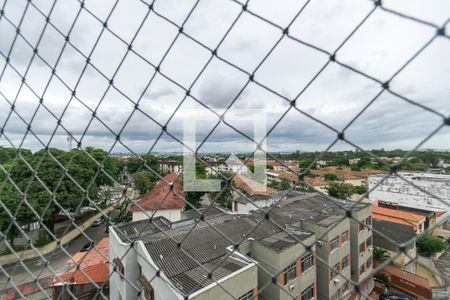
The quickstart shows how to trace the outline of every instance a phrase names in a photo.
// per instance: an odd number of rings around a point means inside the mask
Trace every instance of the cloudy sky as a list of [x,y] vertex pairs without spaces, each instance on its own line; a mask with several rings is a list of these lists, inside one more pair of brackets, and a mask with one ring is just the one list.
[[[156,0],[150,13],[144,1],[130,0],[87,0],[82,10],[77,0],[33,0],[33,6],[24,0],[0,0],[5,15],[0,19],[0,123],[4,130],[0,145],[38,149],[47,144],[53,147],[67,148],[67,130],[85,146],[94,146],[117,152],[136,151],[182,151],[180,144],[169,135],[183,140],[183,124],[197,119],[197,140],[204,139],[220,119],[210,110],[221,113],[230,106],[224,118],[234,129],[223,123],[219,124],[202,147],[202,151],[252,151],[254,146],[235,129],[253,137],[253,128],[274,128],[267,137],[267,151],[324,150],[334,141],[337,133],[322,124],[340,131],[347,127],[345,137],[362,148],[411,149],[441,124],[450,111],[450,25],[446,22],[450,17],[450,1],[383,1],[385,7],[446,28],[447,37],[438,37],[389,83],[395,93],[432,109],[437,113],[429,112],[385,91],[349,126],[348,125],[381,90],[380,84],[334,62],[329,62],[329,53],[336,53],[337,60],[382,82],[387,80],[436,34],[434,28],[376,9],[358,30],[342,45],[349,35],[374,7],[370,0],[311,0],[305,7],[305,1],[249,0],[248,11],[243,12],[239,1],[217,0]],[[448,125],[439,131],[422,148],[450,149],[450,129]],[[340,141],[331,150],[354,149],[349,144]],[[161,126],[167,124],[167,132],[155,143],[161,132]],[[273,24],[283,28],[289,25],[289,37]],[[121,143],[114,144],[114,135],[120,132]],[[33,133],[24,135],[29,122]],[[218,57],[212,57],[210,49],[217,49]],[[70,43],[66,43],[64,36],[70,32]],[[297,99],[293,108],[287,101]],[[255,80],[250,83],[248,74],[253,74]],[[90,57],[90,63],[85,69],[86,57]],[[101,30],[106,19],[108,30]],[[22,78],[26,73],[26,84],[22,84]],[[16,112],[10,114],[12,102]],[[10,56],[10,64],[6,63],[5,56]],[[132,51],[126,49],[132,40]],[[20,36],[15,36],[20,23]],[[52,75],[52,68],[56,66],[56,75]],[[46,15],[52,24],[45,24]],[[178,34],[182,24],[184,34]],[[37,56],[32,52],[37,45]]]

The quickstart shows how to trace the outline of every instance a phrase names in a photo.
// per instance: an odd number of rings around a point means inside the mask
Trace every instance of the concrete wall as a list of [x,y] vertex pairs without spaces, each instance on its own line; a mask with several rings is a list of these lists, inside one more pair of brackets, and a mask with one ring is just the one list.
[[[364,281],[360,286],[361,291],[369,294],[374,285],[373,277],[371,273],[373,270],[373,242],[372,231],[368,227],[364,226],[364,229],[360,230],[359,229],[362,225],[351,218],[350,224],[351,236],[351,279],[361,283]],[[362,222],[372,215],[372,206],[369,206],[363,209],[357,210],[356,209],[352,211],[352,216],[359,221]],[[366,242],[370,237],[372,240],[372,246],[368,247],[365,243],[365,250],[361,254],[359,251],[359,246],[362,242]],[[371,258],[372,260],[371,267],[365,270],[364,274],[359,274],[360,267],[367,262]]]
[[110,228],[109,251],[110,251],[109,258],[111,262],[116,258],[120,259],[124,267],[124,276],[120,277],[119,271],[113,271],[114,264],[110,263],[110,282],[109,299],[113,300],[132,299],[136,299],[136,287],[138,276],[137,260],[135,251],[137,243],[135,244],[134,249],[127,250],[131,247],[130,244],[124,243],[120,240],[113,228]]
[[[142,275],[144,275],[149,281],[154,290],[154,300],[178,300],[183,299],[183,296],[173,287],[168,279],[164,273],[160,273],[160,277],[155,277],[156,273],[158,269],[156,265],[149,254],[148,254],[144,244],[142,241],[138,241],[136,249],[137,251],[137,261],[134,270],[137,274],[136,279],[137,280],[141,274],[139,274],[139,267],[141,268]],[[126,298],[129,299],[136,299],[137,295],[135,292],[133,298]],[[140,287],[140,284],[136,283],[139,287]]]
[[113,210],[113,206],[111,206],[93,216],[83,223],[76,228],[72,230],[62,237],[60,239],[60,245],[58,245],[56,241],[54,241],[44,246],[36,248],[38,252],[32,249],[25,250],[10,254],[2,256],[0,256],[0,265],[5,265],[13,263],[18,261],[20,256],[20,260],[25,260],[38,257],[49,253],[55,250],[61,246],[66,244],[76,238],[81,234],[80,230],[83,231],[91,227],[94,221]]
[[[261,291],[261,297],[264,299],[283,300],[292,299],[292,295],[297,296],[301,295],[302,291],[311,285],[316,281],[316,267],[314,266],[304,272],[300,270],[300,261],[303,256],[307,254],[306,249],[299,243],[292,246],[280,252],[278,252],[268,248],[257,241],[251,241],[251,258],[258,261],[258,287],[268,286]],[[279,284],[281,279],[279,273],[292,263],[297,263],[298,275],[295,279],[282,283],[282,289],[279,285],[272,282],[272,278],[276,275]],[[311,237],[303,242],[306,244],[313,244],[315,237],[311,236]],[[311,251],[315,251],[314,245]]]
[[[342,259],[350,254],[350,243],[346,241],[341,242],[339,247],[331,252],[329,246],[331,240],[338,238],[341,234],[350,229],[349,219],[345,218],[338,223],[333,225],[331,229],[327,227],[305,222],[303,226],[307,229],[314,232],[316,235],[318,240],[322,240],[322,246],[318,246],[316,252],[317,256],[321,259],[317,259],[317,289],[318,299],[328,299],[342,287],[346,282],[345,278],[337,276],[338,282],[331,280],[329,274],[330,270],[329,266],[334,266],[342,261]],[[348,267],[340,272],[347,278],[351,278],[350,268]]]
[[[258,272],[256,264],[252,264],[220,280],[219,281],[220,285],[216,284],[209,286],[202,290],[198,291],[198,295],[193,294],[189,299],[202,300],[229,300],[238,298],[246,294],[251,290],[255,290],[258,286],[257,275]],[[165,299],[170,299],[168,298],[162,298]]]
[[[249,214],[250,211],[258,208],[265,207],[269,206],[275,203],[280,199],[276,198],[270,198],[263,200],[253,201],[253,203],[247,202],[249,203],[243,203],[235,201],[234,200],[233,209],[233,213],[244,214]],[[237,204],[237,210],[236,212],[235,208]],[[254,203],[255,204],[257,205],[255,207]]]
[[[175,222],[181,220],[181,209],[158,209],[153,217],[157,217],[161,216],[166,218],[172,222]],[[148,219],[152,215],[154,211],[150,210],[149,211],[142,212],[144,211],[133,212],[132,215],[132,220],[133,222],[141,220]]]

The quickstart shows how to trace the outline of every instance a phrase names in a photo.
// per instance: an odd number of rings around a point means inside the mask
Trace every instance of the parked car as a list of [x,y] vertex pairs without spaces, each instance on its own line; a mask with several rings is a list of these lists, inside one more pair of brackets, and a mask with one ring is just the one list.
[[92,241],[87,243],[81,248],[80,252],[86,252],[92,249],[93,247],[94,249],[95,244],[96,243]]
[[93,226],[95,227],[99,227],[104,221],[104,218],[102,217],[98,219],[93,222]]
[[379,299],[382,300],[413,300],[409,296],[400,294],[396,294],[392,293],[390,294],[384,294],[380,295]]

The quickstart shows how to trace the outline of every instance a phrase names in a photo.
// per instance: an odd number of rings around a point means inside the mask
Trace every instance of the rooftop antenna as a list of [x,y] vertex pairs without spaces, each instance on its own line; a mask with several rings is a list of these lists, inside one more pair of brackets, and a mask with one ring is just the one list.
[[73,133],[69,132],[67,137],[68,147],[68,149],[69,153],[72,149],[72,145],[73,139],[72,134]]

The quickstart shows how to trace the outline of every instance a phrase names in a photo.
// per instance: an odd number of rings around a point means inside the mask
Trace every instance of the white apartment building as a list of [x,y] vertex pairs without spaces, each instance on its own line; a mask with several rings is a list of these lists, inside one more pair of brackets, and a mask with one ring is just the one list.
[[[379,174],[369,176],[368,183],[370,190],[376,187],[369,195],[370,201],[383,201],[396,205],[438,212],[445,212],[444,217],[448,215],[450,211],[450,175],[446,175],[425,173],[403,172],[398,173],[408,181],[415,185],[414,186],[404,180],[398,176],[391,176],[377,186],[387,175]],[[425,191],[437,197],[442,200],[437,199],[415,187],[415,186],[419,187]]]

